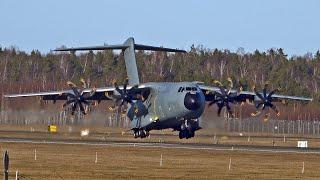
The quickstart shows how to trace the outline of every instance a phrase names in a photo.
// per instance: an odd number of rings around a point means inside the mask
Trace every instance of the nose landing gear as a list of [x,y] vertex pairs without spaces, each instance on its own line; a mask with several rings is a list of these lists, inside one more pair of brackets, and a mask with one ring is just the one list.
[[184,138],[188,139],[192,137],[194,137],[195,133],[196,130],[199,129],[197,122],[196,122],[189,120],[184,120],[181,125],[179,134],[179,138],[182,139]]
[[133,133],[134,137],[135,138],[139,138],[137,137],[144,138],[145,138],[149,136],[149,131],[147,131],[143,129],[134,129],[134,135]]

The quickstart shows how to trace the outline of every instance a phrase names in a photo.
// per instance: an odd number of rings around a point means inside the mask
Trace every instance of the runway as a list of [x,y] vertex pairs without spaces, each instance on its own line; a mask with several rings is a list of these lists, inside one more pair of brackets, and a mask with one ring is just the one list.
[[178,149],[201,150],[224,151],[232,151],[255,152],[259,152],[282,153],[294,153],[315,154],[320,154],[320,148],[307,148],[285,147],[259,146],[245,145],[227,145],[211,144],[189,143],[156,143],[136,142],[122,141],[124,142],[107,141],[85,140],[43,140],[28,138],[0,138],[0,143],[20,143],[43,144],[52,144],[73,145],[77,145],[100,146],[106,146],[129,147],[152,148],[157,148]]

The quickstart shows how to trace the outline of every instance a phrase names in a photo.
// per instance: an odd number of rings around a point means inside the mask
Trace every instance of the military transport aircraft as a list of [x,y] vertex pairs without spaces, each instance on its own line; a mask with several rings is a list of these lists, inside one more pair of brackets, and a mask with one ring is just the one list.
[[60,100],[66,101],[63,106],[71,106],[72,114],[77,108],[84,114],[86,113],[84,106],[89,104],[92,101],[114,100],[119,107],[127,103],[127,117],[131,120],[130,125],[135,138],[139,137],[144,138],[149,136],[149,130],[171,128],[179,132],[179,138],[189,138],[194,137],[196,131],[202,128],[199,125],[200,118],[204,111],[206,102],[209,102],[209,106],[216,104],[218,107],[218,114],[220,115],[221,110],[224,106],[232,116],[232,112],[229,103],[238,103],[248,101],[254,102],[257,109],[271,108],[278,114],[276,106],[271,102],[275,101],[286,100],[313,101],[309,98],[280,95],[275,94],[277,89],[268,93],[266,87],[260,93],[254,88],[253,92],[237,90],[231,88],[227,89],[220,82],[215,86],[207,86],[200,82],[154,82],[140,83],[137,68],[135,56],[135,50],[145,50],[175,52],[185,53],[186,51],[182,50],[136,44],[133,38],[129,38],[123,44],[73,48],[58,48],[53,51],[76,51],[99,50],[111,50],[115,49],[123,51],[128,79],[124,83],[121,87],[115,82],[113,87],[86,88],[81,89],[72,83],[68,83],[71,88],[68,90],[21,94],[4,95],[8,98],[37,96],[41,96],[43,100],[51,100],[55,101]]

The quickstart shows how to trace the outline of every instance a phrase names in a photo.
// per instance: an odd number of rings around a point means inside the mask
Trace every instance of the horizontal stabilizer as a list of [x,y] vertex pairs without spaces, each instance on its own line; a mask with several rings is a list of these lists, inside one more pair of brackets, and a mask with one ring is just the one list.
[[129,47],[121,44],[119,45],[111,45],[99,46],[85,47],[69,48],[58,48],[52,51],[78,51],[95,50],[107,50],[116,49],[123,50]]
[[144,50],[159,51],[174,52],[179,52],[186,53],[186,51],[184,50],[175,49],[167,48],[160,47],[150,46],[138,44],[134,44],[135,51],[136,50]]
[[[114,50],[112,49],[119,50],[124,50],[128,48],[129,48],[129,46],[124,44],[120,44],[116,45],[111,45],[97,46],[87,47],[63,48],[59,48],[52,50],[55,51],[80,51],[97,50]],[[175,49],[160,47],[152,46],[137,44],[133,44],[134,49],[137,50],[143,50],[158,51],[175,52],[179,52],[186,53],[186,51],[184,50]]]

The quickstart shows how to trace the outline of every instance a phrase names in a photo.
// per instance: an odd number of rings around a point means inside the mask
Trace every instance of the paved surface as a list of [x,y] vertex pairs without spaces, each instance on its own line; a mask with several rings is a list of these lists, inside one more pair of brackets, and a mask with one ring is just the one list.
[[122,142],[105,141],[91,140],[43,140],[28,138],[0,138],[0,142],[21,143],[45,144],[54,144],[77,145],[103,146],[135,147],[154,148],[171,148],[186,149],[199,150],[234,151],[262,152],[279,153],[307,153],[320,154],[320,148],[310,148],[302,149],[304,148],[286,147],[280,147],[260,146],[238,145],[228,145],[206,144],[202,144],[194,143],[196,144],[182,143],[155,143],[133,142],[124,141]]

